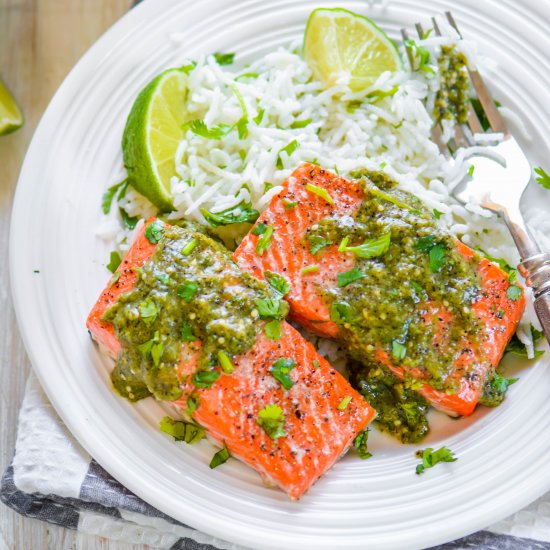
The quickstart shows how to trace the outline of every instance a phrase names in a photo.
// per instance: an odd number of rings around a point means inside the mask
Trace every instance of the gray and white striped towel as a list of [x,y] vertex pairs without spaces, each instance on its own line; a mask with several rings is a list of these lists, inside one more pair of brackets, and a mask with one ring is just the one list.
[[[15,454],[11,464],[3,476],[0,491],[0,500],[21,514],[83,532],[125,542],[147,544],[153,547],[167,549],[206,550],[224,549],[231,550],[245,550],[240,546],[215,538],[176,521],[141,500],[114,479],[86,453],[62,423],[33,375],[29,380],[20,414]],[[437,548],[443,549],[468,548],[495,549],[550,549],[550,493],[523,510],[483,531]]]

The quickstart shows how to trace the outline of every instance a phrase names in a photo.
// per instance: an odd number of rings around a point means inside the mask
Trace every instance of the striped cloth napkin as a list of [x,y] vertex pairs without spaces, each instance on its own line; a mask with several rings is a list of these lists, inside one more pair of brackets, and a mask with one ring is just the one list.
[[[147,544],[155,548],[197,550],[244,550],[243,547],[207,535],[177,521],[159,511],[137,497],[108,474],[77,442],[62,422],[47,399],[33,374],[28,382],[20,414],[15,454],[11,464],[4,474],[0,488],[0,500],[20,514],[109,539],[137,544]],[[523,510],[485,530],[448,544],[437,547],[438,549],[471,548],[492,550],[517,549],[550,549],[550,493]]]

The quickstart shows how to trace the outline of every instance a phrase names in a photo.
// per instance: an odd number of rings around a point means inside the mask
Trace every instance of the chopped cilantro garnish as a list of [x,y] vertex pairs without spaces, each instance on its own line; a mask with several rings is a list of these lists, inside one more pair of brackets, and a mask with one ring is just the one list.
[[259,212],[257,210],[253,209],[251,203],[247,203],[243,201],[238,205],[216,213],[211,212],[201,207],[201,212],[208,223],[213,227],[217,227],[229,225],[236,223],[254,223],[259,216]]
[[256,247],[256,251],[260,256],[264,254],[271,244],[271,240],[274,230],[273,226],[269,225],[266,229],[264,233],[259,237]]
[[288,210],[291,209],[295,208],[298,204],[298,202],[296,201],[289,201],[288,199],[284,199],[282,200],[284,208]]
[[128,185],[129,184],[127,179],[124,180],[108,188],[105,192],[102,197],[102,210],[104,214],[109,214],[110,210],[113,199],[117,192],[119,193],[118,197],[120,200],[123,191],[125,192]]
[[155,355],[158,359],[154,362],[158,367],[158,363],[163,350],[163,346],[160,340],[160,335],[159,331],[155,331],[153,338],[137,346],[141,354],[146,358],[153,353],[153,349],[155,348]]
[[273,320],[265,324],[264,331],[265,334],[270,340],[277,341],[282,337],[282,328],[280,320]]
[[329,192],[325,189],[321,187],[308,183],[306,185],[306,190],[320,197],[326,201],[329,205],[334,205],[334,201],[331,196]]
[[243,73],[234,78],[238,82],[245,79],[253,79],[258,77],[259,75],[258,73],[250,72],[246,72],[248,73]]
[[110,258],[109,262],[106,267],[112,273],[114,273],[117,269],[122,261],[120,254],[116,251],[112,251],[110,254]]
[[282,296],[286,295],[290,290],[291,286],[288,280],[283,276],[277,273],[266,270],[264,273],[265,278],[269,285],[275,290]]
[[506,393],[509,386],[513,384],[519,380],[518,378],[506,378],[497,372],[495,372],[492,380],[491,384],[496,391],[500,393]]
[[350,270],[342,273],[338,273],[337,276],[338,283],[338,287],[343,287],[353,282],[363,278],[366,276],[361,270],[355,267]]
[[331,245],[333,242],[319,235],[315,234],[311,234],[307,237],[310,244],[310,251],[313,255],[317,253],[323,248]]
[[331,305],[330,312],[330,316],[331,320],[338,324],[350,323],[351,325],[354,321],[352,311],[350,305],[344,302],[335,302]]
[[292,140],[291,142],[281,149],[279,151],[277,157],[276,165],[277,169],[282,170],[284,167],[283,159],[281,155],[284,153],[289,157],[299,148],[299,144],[296,140]]
[[213,56],[216,62],[220,65],[229,65],[233,63],[235,57],[235,53],[226,53],[214,52]]
[[392,357],[396,360],[403,360],[406,355],[407,351],[406,346],[402,343],[396,340],[393,340],[392,343],[392,351],[391,349]]
[[298,120],[293,122],[290,126],[291,129],[300,129],[305,127],[309,125],[312,121],[312,119],[306,119],[302,120]]
[[214,382],[219,378],[221,372],[210,370],[199,370],[193,375],[192,380],[193,384],[199,388],[207,388],[211,387]]
[[446,248],[444,244],[440,243],[430,249],[429,254],[429,264],[430,270],[434,273],[439,272],[444,265],[445,261]]
[[474,164],[470,165],[468,170],[467,173],[468,176],[471,177],[473,176],[475,168]]
[[193,333],[191,325],[187,322],[183,322],[182,324],[181,331],[181,337],[184,342],[192,342],[196,340],[196,336]]
[[138,307],[139,312],[141,318],[147,326],[150,326],[155,320],[158,314],[158,309],[155,303],[152,299],[148,297],[145,301],[141,302]]
[[[118,281],[120,278],[120,272],[118,271],[116,271],[113,276],[110,282],[110,287],[114,286]],[[36,274],[39,271],[35,271]]]
[[196,424],[173,419],[167,416],[165,416],[160,422],[159,426],[161,431],[173,437],[177,441],[183,441],[189,444],[196,443],[205,437],[205,430],[200,426]]
[[317,369],[318,367],[319,369],[320,365],[318,361],[316,360],[315,359],[312,363],[313,367]]
[[357,257],[366,259],[381,256],[387,252],[391,243],[391,232],[388,232],[377,238],[368,240],[359,246],[347,247],[348,237],[343,240],[338,250],[342,252],[351,252]]
[[511,300],[515,301],[519,300],[522,295],[523,291],[522,290],[519,286],[515,285],[510,285],[512,286],[509,286],[506,292],[507,298]]
[[255,123],[256,125],[260,125],[261,121],[262,121],[265,110],[261,108],[259,108],[258,111],[257,116],[252,119]]
[[534,170],[537,175],[535,179],[536,179],[536,182],[546,189],[550,189],[550,176],[545,170],[540,167],[538,167],[534,169]]
[[186,414],[191,415],[198,408],[200,401],[200,396],[198,395],[190,395],[187,399],[187,407]]
[[286,432],[284,430],[285,417],[281,408],[277,404],[272,404],[265,407],[259,411],[257,420],[256,421],[258,425],[260,425],[271,439],[275,439],[286,436]]
[[198,119],[189,122],[184,125],[183,130],[188,129],[197,135],[206,139],[220,140],[228,134],[234,127],[226,124],[220,124],[208,128],[203,120]]
[[164,234],[165,226],[163,222],[159,220],[155,220],[150,224],[148,225],[145,231],[145,236],[149,241],[150,243],[154,244],[158,243]]
[[182,254],[187,257],[194,249],[198,243],[197,239],[193,238],[186,244],[182,250]]
[[318,265],[314,264],[316,265],[312,265],[305,267],[301,270],[301,274],[304,275],[305,275],[319,271],[319,265]]
[[188,302],[192,300],[196,293],[198,289],[198,283],[192,281],[188,281],[178,287],[177,292],[178,296]]
[[262,222],[259,222],[251,231],[251,233],[258,236],[263,235],[266,231],[268,227],[267,225]]
[[185,73],[185,74],[189,74],[196,66],[198,64],[194,61],[191,61],[191,62],[187,64],[180,67],[179,70]]
[[245,104],[244,99],[239,91],[235,85],[231,85],[231,87],[238,100],[242,110],[242,116],[236,124],[238,132],[239,139],[245,139],[248,135],[248,111]]
[[231,456],[229,451],[224,441],[224,446],[222,449],[215,453],[209,465],[210,468],[213,469],[226,462]]
[[416,456],[422,459],[422,463],[416,466],[416,473],[419,475],[423,473],[427,468],[431,468],[441,462],[453,462],[457,460],[452,451],[446,447],[443,447],[435,451],[431,448],[426,448],[426,449],[417,451]]
[[430,74],[434,74],[435,72],[434,68],[429,65],[430,57],[430,53],[428,49],[412,40],[409,39],[404,41],[405,46],[412,52],[414,62],[413,63],[413,70],[418,71],[425,72]]
[[434,208],[433,211],[433,217],[437,220],[439,220],[444,213]]
[[255,301],[255,304],[261,319],[282,320],[287,316],[289,309],[289,305],[285,300],[277,299],[260,299]]
[[138,220],[139,222],[139,217],[136,216],[131,218],[123,208],[119,208],[119,212],[124,225],[127,229],[132,230],[134,229],[137,224]]
[[223,370],[226,374],[231,374],[234,370],[234,366],[229,356],[223,351],[218,351],[218,355],[217,353],[219,363]]
[[296,363],[293,359],[285,358],[280,358],[269,368],[270,372],[275,379],[279,381],[285,390],[290,390],[294,384],[293,381],[289,375],[290,371],[296,367]]
[[355,438],[353,442],[353,446],[357,453],[359,457],[364,460],[372,457],[372,454],[368,451],[367,447],[368,435],[368,428],[358,434]]
[[352,398],[352,396],[351,395],[347,395],[341,400],[337,407],[338,410],[342,411],[346,409]]
[[[520,341],[516,333],[514,335],[508,344],[505,350],[505,353],[510,353],[524,358],[528,358],[527,349],[525,345]],[[543,337],[543,332],[537,330],[531,325],[530,330],[532,339],[534,345]],[[544,354],[544,350],[538,350],[534,349],[534,358],[538,358]]]
[[164,349],[163,345],[160,341],[152,345],[151,350],[151,357],[155,366],[159,366],[160,362]]

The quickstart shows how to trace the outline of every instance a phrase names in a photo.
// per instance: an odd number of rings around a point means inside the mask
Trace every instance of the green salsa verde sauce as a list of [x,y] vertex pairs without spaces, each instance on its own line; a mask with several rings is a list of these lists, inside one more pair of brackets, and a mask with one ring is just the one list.
[[[466,261],[457,251],[455,238],[438,226],[430,212],[415,196],[396,188],[396,182],[381,172],[362,172],[360,181],[366,197],[355,216],[327,217],[310,227],[306,237],[311,246],[322,241],[339,244],[345,237],[350,248],[377,240],[384,235],[391,235],[387,250],[375,252],[371,257],[356,256],[354,269],[357,276],[350,282],[324,291],[325,298],[330,305],[331,319],[339,325],[346,350],[355,361],[351,379],[378,412],[378,425],[406,442],[418,441],[427,431],[427,402],[413,391],[422,381],[439,390],[453,395],[458,389],[455,378],[450,376],[454,369],[454,359],[466,340],[473,346],[479,345],[480,323],[471,306],[480,294],[480,282],[477,270],[478,257]],[[418,373],[415,379],[401,381],[380,364],[376,357],[377,348],[384,350],[395,365],[406,367],[406,371]],[[452,316],[453,323],[443,323],[439,312],[443,310]],[[438,322],[424,321],[430,315],[439,316]]]
[[436,95],[434,106],[433,114],[437,122],[443,119],[454,120],[460,124],[466,123],[468,119],[470,92],[470,87],[467,69],[467,60],[464,54],[458,51],[455,45],[441,47],[441,54],[438,59],[440,87]]
[[160,221],[155,221],[160,232],[155,237],[158,243],[152,257],[139,269],[135,288],[121,296],[104,314],[103,320],[112,323],[122,349],[111,377],[114,388],[121,395],[133,401],[152,395],[161,400],[176,400],[181,396],[180,381],[176,375],[183,342],[194,347],[203,342],[198,368],[211,372],[219,365],[218,352],[222,351],[230,358],[245,353],[254,345],[259,328],[259,316],[255,303],[259,299],[271,299],[275,296],[265,283],[240,270],[231,259],[228,250],[201,233],[188,229],[165,225]]

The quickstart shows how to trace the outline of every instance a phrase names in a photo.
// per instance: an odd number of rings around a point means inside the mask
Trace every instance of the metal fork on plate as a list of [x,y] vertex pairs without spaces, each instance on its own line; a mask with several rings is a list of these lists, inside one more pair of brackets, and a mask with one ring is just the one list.
[[[469,157],[469,161],[474,167],[470,177],[455,188],[453,194],[461,203],[467,203],[474,196],[483,207],[496,213],[504,220],[517,246],[521,259],[519,270],[533,290],[535,309],[544,331],[546,338],[550,343],[550,254],[543,252],[529,231],[520,211],[520,199],[532,176],[532,170],[529,162],[517,142],[511,134],[480,74],[477,69],[468,65],[469,78],[492,131],[491,139],[483,148],[483,153],[478,153]],[[481,134],[485,131],[472,105],[470,102],[467,124],[456,124],[454,135],[450,142],[451,147],[442,139],[443,133],[438,123],[432,129],[432,137],[442,153],[448,156],[461,147],[480,145],[473,140],[474,134]],[[402,32],[410,64],[414,70],[414,53],[407,33],[403,28]],[[462,40],[462,36],[451,13],[446,11],[446,18]],[[441,31],[436,19],[432,18],[433,28],[437,36],[441,36]],[[416,30],[421,40],[425,36],[421,24],[416,24]]]

